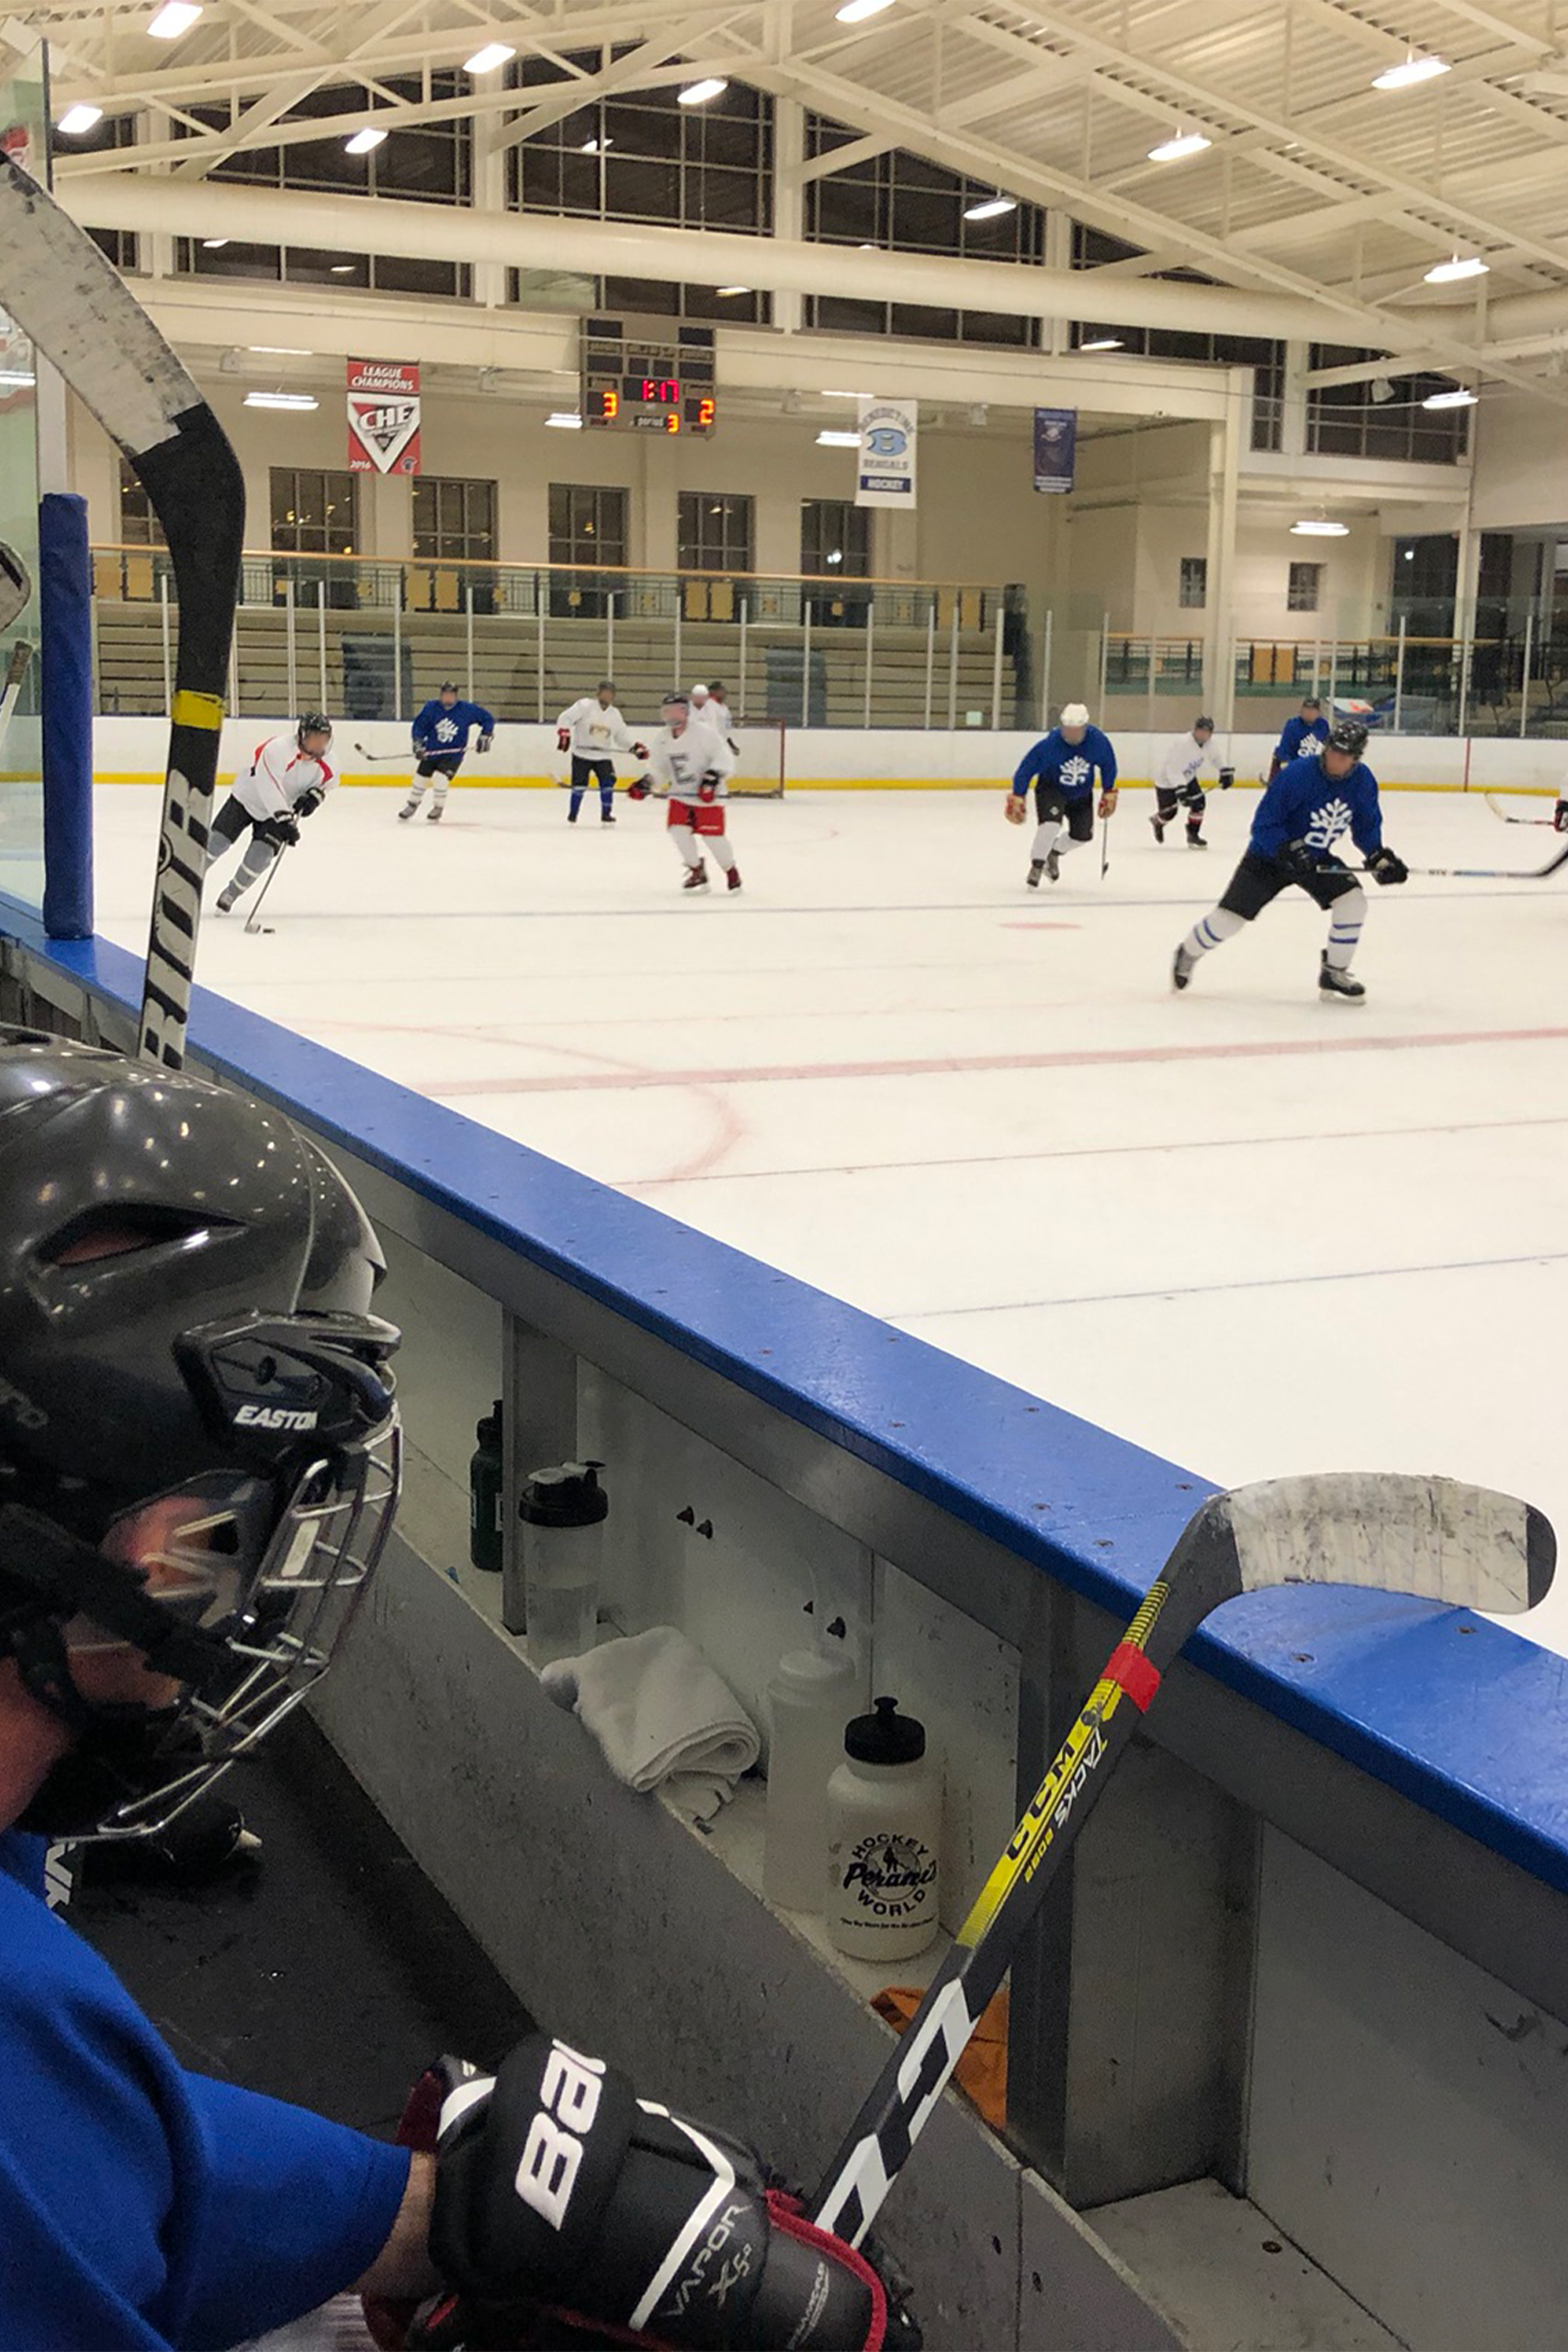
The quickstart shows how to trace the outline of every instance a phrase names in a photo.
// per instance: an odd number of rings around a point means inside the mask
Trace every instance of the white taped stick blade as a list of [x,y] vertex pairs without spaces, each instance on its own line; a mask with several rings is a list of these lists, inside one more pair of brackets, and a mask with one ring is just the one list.
[[121,447],[135,454],[172,438],[177,418],[200,405],[203,396],[105,255],[68,214],[13,159],[0,152],[0,300]]
[[1373,1472],[1349,1472],[1260,1482],[1233,1491],[1228,1499],[1243,1584],[1247,1591],[1294,1583],[1336,1584],[1403,1591],[1446,1604],[1497,1613],[1517,1613],[1532,1608],[1551,1588],[1557,1553],[1553,1530],[1543,1514],[1517,1498],[1443,1477]]

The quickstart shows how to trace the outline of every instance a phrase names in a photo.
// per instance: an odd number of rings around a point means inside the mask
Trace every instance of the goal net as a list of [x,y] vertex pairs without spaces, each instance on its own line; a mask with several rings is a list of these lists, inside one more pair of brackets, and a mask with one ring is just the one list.
[[783,798],[785,789],[787,756],[787,726],[783,719],[741,718],[730,732],[737,752],[737,767],[728,785],[730,797],[750,798]]

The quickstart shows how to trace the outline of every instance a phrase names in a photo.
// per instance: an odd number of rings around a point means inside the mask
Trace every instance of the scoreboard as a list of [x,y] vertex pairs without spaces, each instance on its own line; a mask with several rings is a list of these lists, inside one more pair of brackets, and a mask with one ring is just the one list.
[[662,321],[649,328],[638,322],[592,317],[582,322],[580,410],[585,428],[712,435],[716,424],[715,330]]

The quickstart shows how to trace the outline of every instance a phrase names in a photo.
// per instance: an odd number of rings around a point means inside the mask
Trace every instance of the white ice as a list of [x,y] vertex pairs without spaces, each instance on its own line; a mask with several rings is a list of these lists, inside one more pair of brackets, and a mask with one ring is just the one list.
[[[562,793],[458,787],[442,824],[395,821],[400,792],[358,789],[335,795],[279,874],[264,915],[275,936],[244,936],[240,915],[203,925],[202,978],[230,998],[1224,1483],[1327,1466],[1435,1470],[1518,1492],[1549,1510],[1568,1545],[1562,1333],[1568,1329],[1568,1023],[1557,1007],[1568,947],[1568,882],[1423,881],[1370,893],[1359,1005],[1319,1001],[1314,979],[1326,919],[1294,893],[1205,962],[1184,997],[1167,984],[1173,944],[1224,885],[1257,800],[1246,792],[1211,801],[1206,854],[1151,838],[1146,792],[1124,793],[1103,882],[1098,844],[1071,857],[1058,887],[1024,888],[1030,834],[1003,826],[1000,792],[809,793],[731,812],[744,892],[684,898],[659,808],[619,803],[619,824],[602,828],[592,800],[569,829]],[[1553,834],[1499,824],[1478,797],[1397,794],[1385,803],[1386,834],[1410,863],[1529,868],[1552,854]],[[140,953],[152,870],[157,796],[121,786],[97,793],[99,927]],[[1530,1630],[1568,1655],[1568,1574]]]

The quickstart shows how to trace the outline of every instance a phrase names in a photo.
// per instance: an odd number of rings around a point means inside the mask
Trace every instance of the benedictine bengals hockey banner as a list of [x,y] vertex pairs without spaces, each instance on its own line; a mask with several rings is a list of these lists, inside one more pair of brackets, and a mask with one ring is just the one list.
[[918,402],[880,397],[864,397],[859,401],[859,445],[855,505],[915,508],[917,486]]
[[419,364],[350,359],[346,363],[346,397],[350,471],[417,475],[421,469],[421,390]]

